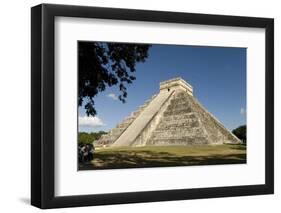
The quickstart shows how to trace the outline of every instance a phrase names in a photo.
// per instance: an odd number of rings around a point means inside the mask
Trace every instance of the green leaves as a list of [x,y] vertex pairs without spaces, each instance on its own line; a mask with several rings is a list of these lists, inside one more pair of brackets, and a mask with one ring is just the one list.
[[243,126],[240,126],[232,131],[232,133],[245,143],[246,143],[246,125],[241,125]]
[[104,91],[108,87],[118,85],[120,93],[119,100],[125,103],[127,95],[127,85],[132,83],[136,78],[134,75],[136,63],[144,62],[148,56],[148,51],[151,45],[141,44],[113,43],[107,42],[78,42],[78,60],[79,77],[78,106],[84,105],[87,115],[95,116],[97,112],[94,107],[94,102],[93,98],[100,92]]
[[79,132],[78,137],[78,143],[81,144],[91,144],[94,142],[92,141],[98,140],[103,134],[107,134],[105,133],[107,132],[101,131],[97,132],[88,133],[84,132]]

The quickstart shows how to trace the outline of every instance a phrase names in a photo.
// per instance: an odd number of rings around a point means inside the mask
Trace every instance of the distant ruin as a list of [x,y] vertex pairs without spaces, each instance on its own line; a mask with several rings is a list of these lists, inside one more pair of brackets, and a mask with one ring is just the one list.
[[158,94],[153,96],[128,117],[126,118],[107,134],[102,136],[99,140],[94,142],[96,146],[110,146],[114,147],[129,146],[151,146],[156,145],[160,146],[173,145],[211,144],[242,143],[239,139],[229,131],[209,112],[205,109],[193,95],[193,87],[181,78],[175,78],[160,83],[160,90]]

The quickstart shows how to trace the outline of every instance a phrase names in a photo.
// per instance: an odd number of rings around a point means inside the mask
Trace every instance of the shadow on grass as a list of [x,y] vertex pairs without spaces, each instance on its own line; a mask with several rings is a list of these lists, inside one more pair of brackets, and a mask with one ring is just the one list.
[[[140,151],[124,151],[108,152],[94,153],[94,159],[92,162],[85,164],[79,164],[79,170],[106,169],[138,168],[159,167],[180,166],[203,165],[231,164],[239,164],[246,163],[246,153],[218,154],[201,155],[189,156],[180,156],[166,152],[154,152],[146,150]],[[245,148],[234,147],[233,149],[245,150]]]
[[246,150],[246,144],[243,144],[239,145],[227,145],[230,146],[231,149],[238,150]]

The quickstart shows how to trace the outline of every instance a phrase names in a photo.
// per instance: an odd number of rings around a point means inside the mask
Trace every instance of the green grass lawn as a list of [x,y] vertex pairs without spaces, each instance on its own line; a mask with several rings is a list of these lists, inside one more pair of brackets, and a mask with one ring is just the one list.
[[246,145],[225,145],[200,145],[178,146],[155,146],[133,147],[111,147],[96,149],[94,155],[93,161],[86,164],[79,164],[79,170],[100,169],[111,169],[132,168],[155,167],[178,166],[205,165],[228,164],[237,164],[246,163]]

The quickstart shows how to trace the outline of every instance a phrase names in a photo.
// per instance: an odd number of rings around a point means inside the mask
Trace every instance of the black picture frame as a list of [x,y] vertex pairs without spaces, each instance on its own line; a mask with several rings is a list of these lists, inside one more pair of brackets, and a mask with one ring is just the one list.
[[[37,207],[45,209],[50,208],[70,207],[114,204],[148,202],[176,200],[206,198],[268,194],[274,193],[274,20],[270,18],[245,17],[201,14],[170,12],[107,8],[95,7],[42,4],[31,8],[31,204]],[[257,185],[235,186],[231,186],[207,188],[152,191],[121,193],[64,196],[56,197],[54,194],[55,185],[54,156],[55,111],[54,58],[54,21],[57,16],[69,17],[92,18],[154,22],[230,26],[258,28],[264,28],[266,33],[265,64],[266,105],[265,144],[265,184]]]

